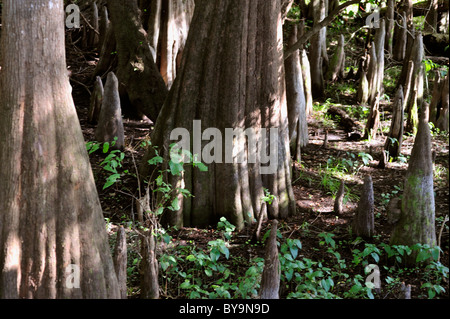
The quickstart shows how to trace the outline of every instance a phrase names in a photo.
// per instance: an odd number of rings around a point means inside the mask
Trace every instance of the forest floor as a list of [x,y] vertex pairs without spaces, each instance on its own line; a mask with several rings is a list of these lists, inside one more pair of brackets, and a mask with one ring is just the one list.
[[[369,141],[348,141],[346,133],[326,114],[327,106],[335,105],[349,112],[355,119],[364,123],[364,113],[350,113],[352,109],[359,108],[354,101],[352,93],[346,95],[341,89],[336,97],[325,102],[314,104],[314,114],[309,119],[310,144],[302,150],[302,164],[295,163],[293,170],[293,184],[297,205],[297,215],[279,222],[280,241],[287,242],[297,239],[302,243],[296,259],[311,261],[310,268],[319,270],[317,281],[322,289],[326,284],[320,280],[329,277],[333,278],[333,289],[318,290],[317,285],[306,289],[300,294],[289,296],[298,298],[315,297],[327,298],[326,292],[333,292],[334,296],[354,297],[358,294],[346,295],[344,291],[352,289],[347,278],[366,278],[363,265],[369,264],[379,264],[382,285],[382,289],[375,294],[375,298],[388,299],[401,298],[400,288],[402,282],[411,285],[412,298],[429,299],[430,290],[422,285],[434,281],[423,268],[405,269],[388,259],[385,251],[376,250],[383,243],[388,245],[392,227],[387,221],[386,208],[389,199],[401,194],[408,163],[388,163],[386,169],[377,169],[378,162],[385,139],[384,134],[379,134],[376,139]],[[151,125],[142,121],[124,119],[126,142],[122,171],[129,170],[117,184],[103,190],[107,173],[100,164],[104,158],[102,154],[92,153],[90,159],[111,238],[119,225],[123,225],[127,230],[129,245],[129,297],[139,297],[139,273],[138,268],[140,257],[138,237],[131,226],[135,220],[135,201],[137,181],[133,174],[144,153],[141,142],[149,139]],[[442,228],[444,217],[449,213],[449,145],[448,134],[432,134],[433,148],[436,152],[435,177],[436,228],[438,237],[442,227],[440,263],[448,268],[449,262],[449,232],[448,223]],[[86,142],[94,141],[95,126],[87,123],[87,112],[89,105],[89,91],[93,91],[91,76],[97,61],[96,53],[81,52],[73,47],[68,52],[68,65],[70,66],[74,100]],[[235,275],[228,278],[242,278],[248,275],[247,270],[264,256],[264,244],[251,242],[254,225],[250,225],[240,232],[233,232],[231,238],[227,238],[230,258],[222,258],[224,266]],[[351,231],[351,224],[358,201],[363,177],[368,174],[372,176],[375,202],[375,237],[367,242],[355,238]],[[173,247],[194,246],[197,252],[208,251],[208,244],[224,237],[224,233],[215,228],[203,229],[184,228],[177,230],[169,230],[172,240],[169,246],[160,251],[170,252]],[[180,289],[180,283],[187,282],[187,277],[171,279],[162,274],[161,298],[185,298],[196,294],[188,295],[189,289]],[[341,179],[346,185],[345,212],[338,216],[333,212],[334,198]],[[204,279],[197,292],[206,296],[205,287],[225,287],[222,281],[205,271],[198,275]],[[290,292],[299,290],[298,284],[289,279],[289,268],[283,273],[284,283],[281,288],[281,297],[286,298]],[[408,160],[414,141],[414,136],[408,136],[403,144],[402,155]],[[382,111],[382,132],[386,132],[390,117],[389,106],[386,102]],[[435,283],[445,289],[437,298],[449,298],[448,277]],[[328,129],[328,146],[323,148],[324,129]],[[177,258],[179,269],[187,272],[182,261]],[[340,264],[339,275],[332,271],[336,263]],[[172,250],[181,258],[187,259],[179,250]],[[263,233],[270,228],[270,222],[265,222]],[[364,292],[360,297],[367,298]]]

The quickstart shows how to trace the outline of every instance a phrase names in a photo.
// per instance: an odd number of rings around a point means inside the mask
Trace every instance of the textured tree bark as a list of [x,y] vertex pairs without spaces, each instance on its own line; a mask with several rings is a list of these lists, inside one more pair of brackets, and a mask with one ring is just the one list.
[[120,226],[117,232],[115,245],[113,257],[114,265],[120,291],[120,299],[127,299],[127,246],[126,233],[124,227]]
[[114,34],[114,30],[111,22],[110,24],[109,22],[102,44],[100,51],[100,57],[93,74],[93,77],[99,76],[101,77],[105,76],[110,71],[115,69],[117,65],[116,39]]
[[424,73],[422,62],[424,55],[423,39],[420,32],[416,37],[407,65],[404,65],[404,69],[407,66],[406,78],[405,101],[405,112],[408,113],[406,128],[406,131],[416,133],[419,119],[418,113],[421,109],[423,101]]
[[441,78],[441,73],[438,69],[433,73],[435,74],[434,79],[433,86],[433,90],[431,100],[429,107],[429,122],[433,123],[435,126],[439,115],[439,113],[441,105],[441,98],[442,94],[443,82]]
[[400,22],[399,20],[397,25],[396,23],[394,35],[395,40],[394,42],[395,44],[393,50],[393,58],[397,61],[403,61],[405,58],[407,39],[407,24],[404,10],[400,15]]
[[384,50],[385,44],[385,37],[386,33],[385,20],[381,18],[380,22],[380,26],[377,30],[374,41],[376,50],[377,60],[377,74],[375,86],[373,96],[377,95],[378,93],[380,98],[384,92],[383,83],[385,68],[384,70],[385,60]]
[[141,299],[159,299],[159,284],[158,279],[159,265],[156,256],[156,239],[153,233],[154,229],[152,226],[148,233],[147,233],[141,237],[141,251],[142,257],[141,280]]
[[[216,160],[207,164],[209,172],[201,172],[187,164],[183,176],[171,177],[171,183],[188,189],[195,197],[191,198],[180,198],[181,210],[166,215],[169,224],[203,227],[216,223],[223,215],[240,230],[244,227],[244,221],[251,223],[260,210],[264,186],[277,198],[268,209],[269,218],[284,218],[295,213],[295,204],[291,183],[287,112],[285,93],[280,2],[260,0],[252,2],[234,0],[214,1],[196,1],[196,7],[183,55],[182,65],[152,134],[152,143],[157,146],[164,157],[168,158],[169,145],[181,140],[169,140],[174,128],[183,128],[191,133],[189,143],[193,154],[201,154],[208,144],[216,144],[219,149],[224,150],[223,143],[208,136],[200,142],[203,129],[216,128],[225,139],[225,128],[253,129],[257,140],[271,128],[278,132],[278,140],[263,140],[255,147],[241,135],[234,136],[233,152],[225,150],[220,162]],[[278,148],[278,154],[270,164],[275,164],[276,172],[265,174],[263,160],[257,156],[255,161],[249,161],[251,153],[258,154],[268,145]],[[154,154],[149,150],[141,165],[141,176],[149,176],[150,167],[146,163]],[[192,120],[201,120],[201,127],[195,141]],[[225,163],[224,156],[228,158],[232,155],[233,163]],[[192,149],[193,141],[202,147]],[[244,160],[237,162],[238,156],[242,156]]]
[[300,52],[300,58],[302,71],[304,88],[306,108],[306,115],[308,116],[312,115],[313,111],[313,100],[312,91],[311,76],[310,65],[308,57],[305,49],[301,49]]
[[[311,37],[311,44],[310,48],[309,57],[310,63],[314,66],[311,70],[311,76],[312,92],[314,99],[323,97],[324,93],[324,82],[323,75],[324,77],[323,66],[324,58],[327,58],[323,55],[324,49],[326,46],[326,28],[321,28],[320,31],[315,34]],[[316,0],[312,1],[314,13],[314,24],[318,24],[325,18],[326,14],[326,5],[325,0]]]
[[343,35],[341,34],[339,38],[337,47],[335,53],[330,61],[330,62],[327,73],[326,74],[326,78],[328,81],[335,82],[340,74],[345,62],[345,52],[344,48],[345,40]]
[[[287,107],[288,111],[289,131],[289,139],[295,154],[294,159],[296,160],[300,160],[300,149],[306,146],[309,142],[306,109],[306,102],[303,82],[303,78],[300,61],[299,52],[296,51],[284,61],[285,68],[286,92]],[[289,41],[290,46],[297,41],[297,25],[293,25]]]
[[[433,167],[431,151],[431,139],[430,128],[426,119],[422,116],[420,119],[418,130],[409,163],[408,169],[406,174],[403,194],[402,199],[401,214],[398,221],[393,230],[390,242],[391,245],[404,245],[411,246],[415,244],[426,244],[433,248],[436,244],[435,219],[435,205],[433,185]],[[417,252],[413,252],[405,261],[408,264],[415,264]]]
[[114,149],[123,149],[125,145],[124,129],[122,119],[121,106],[118,88],[118,79],[112,71],[108,75],[104,90],[104,93],[97,127],[95,133],[95,137],[98,142],[105,142],[112,143],[117,136],[117,140],[114,146],[110,147]]
[[438,119],[436,123],[437,128],[448,132],[449,130],[449,77],[447,73],[445,80],[443,82],[443,88],[441,98],[441,107],[439,110],[439,115]]
[[117,76],[131,104],[137,112],[145,115],[155,123],[167,95],[168,91],[163,79],[156,66],[148,39],[147,34],[143,28],[139,18],[139,11],[137,5],[136,0],[125,1],[115,0],[108,0],[108,6],[110,13],[111,22],[113,27],[117,45],[118,65]]
[[91,5],[91,15],[92,13],[91,20],[91,24],[93,28],[94,29],[90,30],[89,37],[89,46],[94,48],[95,47],[99,44],[99,13],[98,8],[96,2],[92,2]]
[[380,119],[379,104],[379,100],[380,98],[378,93],[375,98],[370,107],[370,110],[368,118],[365,129],[364,130],[364,135],[363,139],[366,139],[370,137],[371,139],[375,139],[378,130],[380,126]]
[[393,104],[393,112],[390,130],[384,148],[388,153],[389,158],[396,159],[401,153],[401,149],[403,141],[404,121],[404,111],[403,106],[404,104],[403,89],[401,85],[397,92]]
[[364,178],[364,183],[359,202],[356,214],[354,220],[352,224],[352,228],[355,235],[360,237],[369,238],[374,235],[374,204],[373,185],[371,176],[367,175]]
[[278,221],[274,220],[272,223],[271,231],[268,239],[267,240],[265,252],[264,268],[262,276],[261,284],[260,299],[279,299],[280,275],[280,263],[278,254],[277,239],[277,229]]
[[100,7],[99,12],[100,21],[99,22],[99,41],[98,45],[100,50],[102,49],[104,41],[105,41],[107,32],[109,25],[109,20],[108,11],[106,6],[102,6],[104,7]]
[[394,32],[395,22],[395,0],[389,0],[387,1],[386,22],[386,26],[385,45],[385,49],[392,57],[393,51]]
[[426,32],[437,33],[438,31],[437,27],[438,13],[438,0],[429,0],[428,2],[428,6],[429,10],[425,17],[424,27],[424,31]]
[[[159,58],[158,63],[161,75],[169,89],[170,89],[176,77],[182,54],[189,31],[189,27],[195,7],[194,0],[169,0],[163,2],[162,6],[163,10],[161,10],[162,16],[160,20],[160,26],[158,44],[157,51],[159,54]],[[158,20],[152,18],[151,21]],[[154,39],[152,43],[156,42]]]
[[62,0],[9,0],[3,2],[3,21],[1,45],[0,106],[0,179],[2,183],[0,190],[0,298],[119,298],[119,289],[107,237],[103,216],[82,133],[73,102],[67,73],[64,44],[64,9]]
[[103,99],[104,91],[103,84],[101,79],[98,75],[95,82],[94,87],[90,100],[90,107],[88,113],[88,119],[89,123],[93,124],[97,124],[99,119],[101,107]]
[[374,42],[372,42],[369,55],[369,64],[367,73],[368,87],[368,103],[369,105],[373,104],[373,102],[377,94],[377,87],[378,65],[378,59],[377,54],[376,47]]
[[369,83],[367,77],[367,73],[363,70],[361,73],[360,82],[357,93],[357,101],[362,105],[367,105],[369,98]]

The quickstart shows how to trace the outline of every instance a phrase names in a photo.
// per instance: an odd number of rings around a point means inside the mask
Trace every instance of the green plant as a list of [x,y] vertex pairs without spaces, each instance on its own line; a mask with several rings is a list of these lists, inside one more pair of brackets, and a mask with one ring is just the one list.
[[225,217],[221,217],[220,220],[217,225],[217,230],[221,231],[223,235],[223,236],[227,241],[231,240],[232,236],[232,233],[235,231],[236,227],[229,222]]
[[368,166],[370,163],[370,161],[373,161],[373,157],[369,154],[368,153],[360,152],[358,155],[362,160],[365,166]]
[[123,161],[125,157],[125,153],[119,150],[114,150],[110,151],[110,148],[115,145],[118,138],[116,136],[111,143],[107,142],[102,143],[94,142],[90,142],[86,143],[86,148],[89,154],[94,153],[102,147],[103,154],[108,154],[104,160],[99,164],[105,171],[109,173],[103,186],[103,190],[115,184],[123,175],[128,174],[128,171],[126,170],[121,173],[117,170],[122,167]]
[[273,204],[272,203],[275,198],[275,196],[270,193],[268,189],[264,188],[264,194],[265,194],[261,199],[261,200],[269,205]]

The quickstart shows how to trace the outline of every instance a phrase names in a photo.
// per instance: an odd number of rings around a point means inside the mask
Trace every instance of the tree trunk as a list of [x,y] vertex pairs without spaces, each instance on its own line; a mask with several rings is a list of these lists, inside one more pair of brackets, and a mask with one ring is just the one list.
[[45,1],[41,0],[3,0],[3,21],[1,45],[0,102],[0,179],[2,183],[0,193],[0,298],[119,298],[119,290],[106,232],[102,211],[82,133],[73,102],[67,73],[64,43],[64,9],[62,0]]
[[[297,50],[284,61],[285,66],[286,92],[287,107],[288,111],[289,131],[289,139],[295,154],[294,159],[296,160],[300,160],[300,149],[306,146],[309,140],[308,133],[308,129],[306,111],[306,101],[304,92],[303,79],[300,62],[299,51]],[[289,41],[289,44],[294,44],[297,40],[297,26],[293,25]]]
[[357,93],[357,100],[360,105],[367,105],[369,98],[369,83],[367,77],[367,73],[363,70],[361,73],[360,82]]
[[393,104],[393,112],[390,130],[386,141],[384,149],[388,152],[388,158],[396,159],[401,153],[401,149],[403,141],[404,121],[404,111],[403,106],[404,104],[403,89],[401,85],[397,92]]
[[[322,28],[320,31],[311,37],[311,43],[309,57],[310,63],[314,66],[311,70],[311,75],[312,93],[314,98],[322,98],[324,94],[323,64],[324,58],[323,52],[326,47],[326,28]],[[326,14],[326,5],[325,0],[313,0],[312,4],[314,12],[314,24],[318,24],[320,22],[325,18]]]
[[306,108],[306,114],[307,116],[311,116],[313,112],[313,98],[312,93],[311,74],[310,65],[308,57],[305,49],[301,49],[300,52],[300,57],[302,72],[304,88]]
[[105,42],[107,32],[109,25],[109,20],[108,11],[106,6],[100,7],[100,11],[99,16],[100,14],[99,29],[99,42],[98,44],[100,51],[103,46],[104,40]]
[[345,59],[345,52],[344,48],[345,42],[344,36],[341,34],[339,38],[335,53],[332,58],[330,62],[326,76],[327,81],[335,82],[338,78],[344,65]]
[[387,0],[386,22],[386,26],[385,45],[385,49],[389,54],[391,57],[393,53],[393,41],[395,22],[395,0]]
[[146,33],[141,24],[136,0],[123,1],[119,0],[108,0],[108,7],[110,11],[110,17],[117,43],[118,65],[117,76],[131,104],[138,113],[145,115],[151,120],[155,122],[167,95],[167,88],[156,66]]
[[[160,72],[167,86],[170,89],[176,77],[177,70],[181,61],[182,54],[188,34],[190,24],[194,10],[194,0],[167,0],[162,3],[159,36],[160,38],[158,42],[159,44],[157,52],[159,57],[158,63],[160,68]],[[151,21],[157,21],[157,18],[152,18]]]
[[[263,187],[267,188],[276,199],[268,209],[269,218],[284,218],[296,212],[290,174],[290,160],[287,113],[284,79],[282,27],[279,1],[260,0],[252,2],[236,0],[212,1],[201,0],[197,2],[183,56],[182,66],[158,120],[151,141],[167,160],[169,145],[177,141],[183,145],[187,141],[189,149],[207,164],[209,172],[201,172],[187,164],[182,176],[171,177],[171,185],[182,185],[193,194],[194,198],[180,198],[181,210],[166,215],[170,224],[202,227],[216,223],[223,215],[240,230],[244,227],[244,221],[252,222],[261,205],[261,198],[264,194]],[[236,133],[231,138],[235,141],[229,143],[230,132],[226,128],[252,129],[259,144],[255,145],[250,137],[247,142],[245,135]],[[149,150],[141,165],[141,176],[149,176],[150,167],[146,163],[154,154]],[[202,142],[202,131],[210,127],[215,133],[213,141],[208,134]],[[259,156],[268,146],[272,147],[269,161]],[[275,135],[269,139],[269,128]],[[199,128],[194,120],[202,121]],[[263,133],[267,133],[266,138],[262,139]]]
[[373,104],[373,102],[377,94],[377,87],[378,65],[378,60],[376,51],[376,47],[374,42],[373,41],[370,49],[369,60],[369,65],[367,74],[368,86],[368,103],[369,105]]
[[109,23],[101,48],[100,53],[100,57],[93,74],[94,77],[98,76],[103,77],[110,71],[115,69],[117,64],[116,39],[114,33],[114,29],[111,23]]
[[262,299],[279,299],[280,275],[280,263],[278,254],[277,239],[277,229],[278,221],[274,220],[272,223],[271,231],[266,243],[264,263],[264,269],[262,275],[260,297]]
[[448,132],[449,130],[449,77],[447,73],[445,80],[444,81],[441,99],[441,107],[439,111],[439,115],[438,119],[436,123],[437,128]]
[[367,238],[371,238],[374,234],[374,203],[373,186],[372,179],[370,175],[366,175],[364,178],[364,183],[360,198],[358,205],[357,211],[352,225],[352,229],[356,236]]
[[363,139],[367,139],[370,137],[372,140],[376,138],[376,135],[380,125],[379,98],[380,100],[379,94],[377,94],[377,95],[372,103],[370,107],[370,110],[368,118],[364,132],[364,136]]
[[429,107],[429,122],[433,123],[436,127],[437,120],[439,116],[439,113],[441,105],[441,98],[442,94],[443,82],[441,79],[441,73],[439,69],[434,72],[435,76],[433,86],[433,90],[431,100]]
[[437,27],[438,13],[437,8],[438,10],[438,0],[429,0],[428,2],[428,6],[429,10],[425,17],[424,28],[424,32],[426,32],[437,33],[438,31]]
[[158,279],[159,265],[156,256],[156,237],[153,233],[155,228],[152,226],[150,230],[146,234],[141,237],[141,252],[142,256],[141,273],[141,299],[159,299],[159,284]]
[[[435,221],[435,205],[433,185],[433,167],[431,151],[431,136],[428,121],[421,117],[418,130],[409,163],[408,169],[406,174],[403,194],[402,198],[401,215],[392,233],[390,243],[392,245],[402,245],[411,246],[419,243],[428,245],[433,248],[436,244]],[[415,264],[416,254],[413,253],[405,262],[411,264]]]
[[377,59],[378,62],[377,67],[377,78],[375,90],[379,95],[380,98],[383,95],[384,91],[383,85],[384,75],[385,69],[384,71],[385,59],[384,53],[386,29],[385,26],[385,20],[381,18],[380,22],[380,26],[377,30],[374,41],[376,49]]
[[98,75],[95,82],[94,87],[90,100],[90,107],[88,113],[88,122],[92,124],[97,124],[99,119],[101,107],[103,99],[104,91],[103,84],[101,79]]
[[115,245],[113,258],[115,270],[118,281],[120,292],[120,299],[127,299],[127,248],[126,233],[124,227],[120,226],[117,232],[116,241]]
[[162,7],[162,0],[145,0],[150,3],[146,5],[149,7],[148,18],[148,24],[144,19],[143,23],[147,26],[149,43],[152,49],[153,59],[156,63],[158,61],[158,57],[159,41],[161,30],[161,26],[162,22],[161,21],[162,17],[161,13]]
[[94,1],[91,4],[91,16],[92,14],[91,20],[91,24],[93,28],[94,29],[90,30],[89,37],[89,46],[93,48],[97,47],[99,43],[99,13],[97,5]]
[[393,58],[397,61],[403,61],[405,58],[407,39],[407,24],[404,10],[400,15],[400,21],[398,21],[395,27],[395,32],[394,41],[395,45],[393,50]]
[[415,133],[417,132],[418,118],[418,113],[421,109],[423,101],[423,96],[424,74],[422,62],[424,55],[424,50],[422,36],[420,32],[416,37],[410,56],[408,64],[408,69],[406,79],[405,102],[406,106],[404,107],[405,111],[408,115],[406,127],[406,131]]
[[121,106],[118,88],[118,79],[112,71],[108,75],[104,90],[104,94],[97,127],[95,133],[95,137],[98,142],[106,142],[110,143],[114,141],[114,138],[117,138],[116,144],[110,148],[116,149],[123,149],[125,145],[124,129],[122,119]]

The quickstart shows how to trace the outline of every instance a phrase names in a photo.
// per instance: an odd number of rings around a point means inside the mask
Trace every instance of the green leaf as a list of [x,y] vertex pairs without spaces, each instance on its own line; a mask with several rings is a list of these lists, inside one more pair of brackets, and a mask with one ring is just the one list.
[[190,289],[192,286],[189,280],[187,280],[181,284],[180,287],[182,289]]
[[188,261],[195,261],[197,258],[193,255],[192,254],[186,257],[187,262]]
[[290,251],[293,258],[294,259],[297,257],[298,253],[298,248],[296,247],[290,247]]
[[291,281],[294,273],[294,271],[291,267],[291,269],[287,269],[289,270],[285,271],[285,275],[286,279],[288,282]]
[[226,259],[230,258],[229,257],[229,250],[225,245],[221,245],[220,247],[219,245],[219,249],[221,253],[225,255]]
[[115,183],[116,183],[117,179],[119,179],[121,175],[119,174],[114,174],[110,176],[109,176],[106,183],[104,184],[103,189],[103,190],[111,186]]
[[206,275],[209,277],[211,277],[213,273],[212,270],[213,269],[207,268],[204,270]]
[[172,210],[174,211],[178,211],[180,208],[179,201],[177,197],[175,197],[172,202],[171,205]]
[[105,142],[103,145],[103,153],[107,153],[109,149],[110,145],[108,142]]
[[156,156],[154,157],[147,162],[151,165],[155,165],[163,163],[163,158],[160,156]]
[[372,258],[374,259],[377,264],[379,261],[379,255],[378,254],[373,252],[374,253],[371,253]]
[[172,161],[169,161],[169,165],[170,171],[173,176],[178,176],[183,170],[183,165],[179,163],[176,163]]
[[196,162],[195,164],[194,162],[194,167],[197,167],[201,172],[205,172],[208,171],[208,167],[204,164],[200,162]]
[[220,255],[220,251],[215,248],[211,250],[210,255],[211,261],[215,263],[219,259]]
[[422,249],[418,254],[416,260],[416,262],[421,262],[426,260],[430,258],[430,253],[426,250]]

